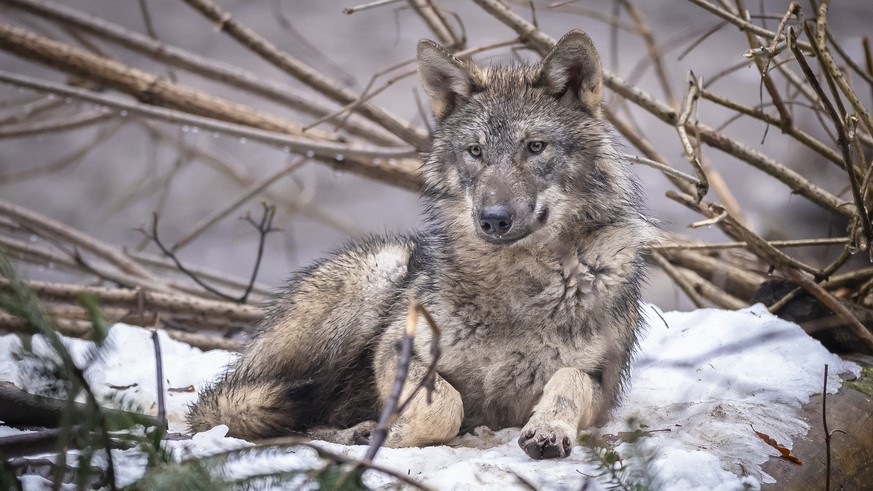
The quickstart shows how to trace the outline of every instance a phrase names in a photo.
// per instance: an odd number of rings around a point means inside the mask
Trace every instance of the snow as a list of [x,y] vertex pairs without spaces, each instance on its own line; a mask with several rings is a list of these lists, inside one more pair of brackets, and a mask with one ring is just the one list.
[[[859,375],[860,367],[836,357],[794,324],[773,317],[761,304],[740,311],[704,310],[664,313],[646,305],[648,325],[632,370],[630,388],[608,424],[591,432],[617,445],[615,449],[629,468],[638,469],[647,463],[659,486],[672,490],[754,489],[774,480],[759,467],[778,452],[754,434],[762,431],[787,448],[809,428],[799,415],[800,406],[821,390],[824,364],[829,364],[828,392],[837,392],[842,374]],[[396,470],[439,489],[526,489],[518,476],[542,489],[579,488],[585,480],[602,473],[592,462],[590,451],[578,446],[566,460],[532,461],[517,447],[518,428],[493,432],[487,429],[455,439],[449,446],[381,450],[374,463]],[[110,332],[107,351],[86,372],[97,395],[122,408],[138,407],[152,414],[156,412],[156,389],[153,347],[149,330],[117,323]],[[235,355],[219,350],[204,352],[160,334],[170,431],[183,432],[185,407],[197,397],[191,387],[201,388],[220,374]],[[301,448],[289,453],[237,460],[227,471],[232,475],[248,475],[272,469],[310,468],[320,464],[314,449]],[[244,441],[225,436],[227,428],[222,425],[187,440],[165,442],[177,458],[192,458],[250,445]],[[0,336],[0,378],[29,390],[36,390],[15,354],[22,348],[16,335]],[[143,458],[133,450],[114,450],[121,485],[137,480],[143,471]],[[317,443],[326,450],[360,459],[366,447]],[[364,477],[365,484],[378,488],[394,482],[389,477],[370,471]],[[65,339],[77,359],[84,359],[90,345],[83,340]],[[621,433],[640,429],[645,436],[635,444],[620,441]],[[37,489],[46,483],[34,475],[23,481],[26,489]],[[14,434],[15,430],[0,426],[0,436]],[[37,341],[33,342],[36,352],[46,348]],[[602,479],[590,489],[603,489]]]

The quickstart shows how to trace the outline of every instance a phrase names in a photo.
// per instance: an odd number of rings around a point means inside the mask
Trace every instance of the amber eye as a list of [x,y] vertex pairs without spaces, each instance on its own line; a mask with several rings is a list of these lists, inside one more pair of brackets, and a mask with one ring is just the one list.
[[482,154],[482,150],[480,145],[476,144],[473,144],[468,147],[468,152],[472,157],[476,158],[480,158]]
[[528,150],[532,153],[539,153],[543,151],[546,145],[546,143],[541,141],[531,141],[528,145]]

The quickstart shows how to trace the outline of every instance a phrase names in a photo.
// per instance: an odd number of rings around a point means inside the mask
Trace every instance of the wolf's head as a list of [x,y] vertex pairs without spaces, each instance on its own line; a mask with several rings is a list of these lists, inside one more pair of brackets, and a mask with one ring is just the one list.
[[551,236],[582,221],[610,220],[606,208],[614,208],[617,201],[627,202],[633,187],[624,168],[615,157],[601,115],[602,72],[598,55],[589,37],[581,31],[575,30],[565,35],[538,66],[481,67],[455,57],[433,41],[423,40],[418,43],[418,68],[423,87],[430,97],[437,124],[432,151],[424,166],[423,173],[426,189],[442,222],[476,233],[481,239],[494,244],[510,244],[530,236]]

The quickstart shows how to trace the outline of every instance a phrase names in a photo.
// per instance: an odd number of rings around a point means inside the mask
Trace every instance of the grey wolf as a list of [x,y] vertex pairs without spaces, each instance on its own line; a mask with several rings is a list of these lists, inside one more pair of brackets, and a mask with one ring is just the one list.
[[[586,33],[575,30],[564,36],[538,66],[482,66],[458,59],[430,40],[419,41],[417,55],[420,79],[431,100],[436,123],[431,151],[423,163],[426,230],[407,236],[375,237],[350,245],[297,274],[277,298],[237,363],[190,408],[188,422],[194,432],[225,423],[231,436],[256,439],[299,433],[349,444],[366,436],[391,390],[410,297],[425,306],[443,332],[432,401],[421,391],[392,425],[386,445],[395,447],[439,444],[482,424],[495,429],[522,425],[519,446],[534,459],[568,456],[579,431],[603,419],[620,396],[640,327],[640,291],[644,276],[644,250],[657,233],[645,216],[637,182],[614,148],[601,112],[602,73],[598,54]],[[404,397],[427,371],[431,334],[421,319]]]

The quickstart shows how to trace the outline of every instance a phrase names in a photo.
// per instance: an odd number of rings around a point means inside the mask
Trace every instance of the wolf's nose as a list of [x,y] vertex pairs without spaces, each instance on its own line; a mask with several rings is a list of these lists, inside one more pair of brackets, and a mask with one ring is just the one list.
[[479,224],[482,231],[491,236],[499,236],[508,232],[512,225],[512,214],[508,207],[500,205],[487,206],[480,214]]

